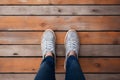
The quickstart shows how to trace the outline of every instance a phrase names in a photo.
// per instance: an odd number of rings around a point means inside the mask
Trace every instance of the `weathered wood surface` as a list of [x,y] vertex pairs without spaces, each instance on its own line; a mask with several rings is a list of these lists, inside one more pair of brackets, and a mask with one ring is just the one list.
[[[0,32],[0,44],[40,44],[42,34],[44,33],[42,32]],[[80,40],[81,44],[120,44],[120,32],[78,32],[78,33]],[[56,43],[59,44],[64,44],[64,40],[66,33],[67,32],[55,32],[56,36],[57,36],[57,40]]]
[[0,6],[0,15],[120,15],[120,6],[116,5],[118,6]]
[[[0,73],[11,73],[9,72],[20,73],[18,72],[22,73],[31,72],[36,73],[38,71],[40,63],[42,59],[40,58],[0,58]],[[107,73],[105,72],[112,73],[119,73],[120,71],[120,58],[79,58],[79,61],[81,65],[83,72],[87,72],[98,73],[102,72],[103,74],[104,72]],[[61,73],[65,72],[64,67],[64,58],[57,58],[56,68],[56,72]],[[89,65],[89,69],[88,67]]]
[[120,1],[118,0],[1,0],[0,3],[1,4],[120,4]]
[[54,30],[64,30],[75,29],[81,31],[86,30],[84,31],[96,30],[97,31],[112,30],[110,31],[115,30],[120,30],[120,16],[0,16],[0,30],[10,30],[8,31],[15,30],[45,30],[49,28],[53,29]]
[[[0,74],[0,79],[3,80],[34,80],[34,77],[37,75],[35,74]],[[119,80],[120,78],[120,74],[85,74],[85,76],[86,80]],[[56,74],[56,80],[64,80],[65,76],[65,74]]]
[[[0,48],[0,54],[1,58],[3,55],[3,57],[8,56],[42,56],[41,49],[40,45],[1,45]],[[120,56],[120,45],[81,45],[80,47],[80,51],[79,56],[112,56],[110,57],[115,56],[117,57]],[[56,50],[57,56],[65,56],[65,50],[64,45],[56,45]]]

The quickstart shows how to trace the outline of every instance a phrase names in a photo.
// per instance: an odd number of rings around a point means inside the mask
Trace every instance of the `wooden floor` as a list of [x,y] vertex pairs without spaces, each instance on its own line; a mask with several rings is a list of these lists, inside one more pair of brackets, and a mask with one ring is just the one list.
[[120,0],[0,0],[0,80],[34,80],[34,78],[39,68],[41,61],[42,61],[41,52],[40,46],[41,36],[43,33],[43,31],[49,28],[54,30],[57,37],[56,49],[57,55],[57,61],[56,76],[57,80],[64,80],[65,75],[65,71],[63,67],[64,65],[65,50],[64,47],[64,39],[66,32],[70,29],[76,29],[80,38],[80,45],[79,61],[86,78],[86,80],[120,80]]

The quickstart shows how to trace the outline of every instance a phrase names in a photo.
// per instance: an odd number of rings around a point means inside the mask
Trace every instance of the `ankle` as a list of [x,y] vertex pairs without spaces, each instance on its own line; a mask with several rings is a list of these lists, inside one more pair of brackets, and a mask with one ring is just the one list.
[[68,58],[69,56],[73,56],[77,57],[76,53],[74,52],[76,51],[70,51],[68,54]]
[[47,52],[45,56],[46,57],[50,56],[53,57],[53,56],[52,52]]

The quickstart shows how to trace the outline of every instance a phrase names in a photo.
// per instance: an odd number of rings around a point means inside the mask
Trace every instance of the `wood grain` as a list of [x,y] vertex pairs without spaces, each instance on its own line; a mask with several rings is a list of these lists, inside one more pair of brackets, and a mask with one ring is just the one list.
[[[41,35],[42,37],[43,32],[0,32],[0,44],[40,44],[41,40]],[[120,32],[78,32],[78,33],[80,40],[81,44],[120,44]],[[64,39],[66,34],[66,32],[55,32],[55,33],[57,37],[56,43],[58,44],[62,44],[64,43]]]
[[[64,62],[65,51],[64,46],[64,38],[67,30],[71,29],[75,29],[79,31],[78,34],[80,38],[80,44],[82,44],[80,48],[80,56],[79,61],[81,65],[83,72],[87,74],[85,74],[86,80],[119,80],[120,78],[118,73],[120,73],[120,58],[116,58],[120,56],[120,31],[120,19],[120,6],[114,4],[120,4],[120,0],[0,0],[0,44],[4,44],[0,46],[0,80],[33,80],[39,68],[40,64],[42,60],[41,55],[40,43],[42,34],[43,34],[43,30],[50,28],[56,31],[57,41],[56,45],[57,44],[61,44],[56,46],[57,48],[57,64],[56,73],[60,74],[56,74],[57,80],[64,80],[65,77]],[[105,4],[113,4],[111,5],[103,5]],[[48,4],[46,5],[42,5],[41,7],[41,4]],[[79,4],[84,4],[86,5],[77,5]],[[63,4],[64,5],[59,5],[59,4]],[[14,32],[9,32],[9,31],[13,31]],[[88,74],[89,73],[94,73],[92,74]],[[54,4],[52,5],[49,4]],[[91,57],[96,57],[94,58]],[[114,58],[111,57],[116,57]]]
[[[39,66],[42,59],[40,58],[0,58],[0,73],[5,72],[3,73],[8,73],[12,72],[17,73],[21,72],[19,73],[29,72],[33,72],[33,73],[38,71]],[[103,72],[107,73],[105,72],[113,73],[120,72],[120,58],[80,58],[79,61],[83,70],[83,72],[87,72],[98,73],[102,72],[103,74]],[[65,72],[64,69],[64,58],[57,58],[56,68],[56,72],[60,73],[63,72],[61,73]],[[89,65],[89,69],[88,67]]]
[[115,30],[120,30],[120,16],[0,16],[0,30],[6,30],[10,31],[17,30],[45,30],[49,28],[50,28],[54,30],[64,30],[75,29],[81,31],[88,31],[95,30],[95,31],[99,30],[97,31],[112,30],[110,31]]
[[[41,46],[39,45],[0,45],[0,55],[1,57],[10,56],[28,56],[26,57],[31,56],[42,56],[41,50]],[[116,57],[120,56],[120,45],[81,45],[80,48],[79,56],[109,56],[113,57],[111,56],[116,56]],[[56,45],[56,50],[57,56],[65,56],[65,50],[64,45]]]
[[120,15],[120,6],[116,5],[118,6],[77,6],[73,5],[75,6],[0,6],[0,15]]
[[[36,74],[0,74],[0,79],[3,80],[34,80],[34,78]],[[86,79],[87,80],[119,80],[120,78],[119,79],[120,74],[84,74]],[[56,80],[64,80],[65,76],[65,74],[56,74]]]
[[0,3],[1,4],[120,4],[120,1],[118,0],[1,0]]

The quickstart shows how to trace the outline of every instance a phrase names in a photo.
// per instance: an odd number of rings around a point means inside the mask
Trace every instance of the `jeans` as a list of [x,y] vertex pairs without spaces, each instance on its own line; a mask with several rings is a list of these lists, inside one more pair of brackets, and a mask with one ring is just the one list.
[[[54,58],[50,56],[47,57],[42,61],[41,66],[34,80],[56,80],[55,77],[55,67]],[[78,59],[74,56],[69,56],[66,62],[66,73],[65,80],[85,80],[85,78],[81,69]]]

